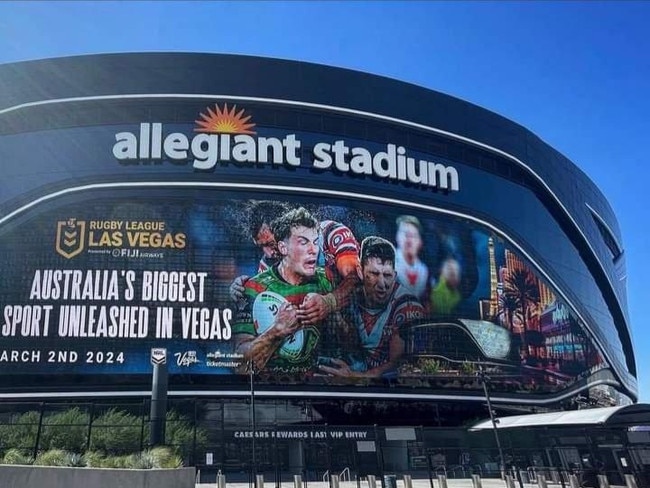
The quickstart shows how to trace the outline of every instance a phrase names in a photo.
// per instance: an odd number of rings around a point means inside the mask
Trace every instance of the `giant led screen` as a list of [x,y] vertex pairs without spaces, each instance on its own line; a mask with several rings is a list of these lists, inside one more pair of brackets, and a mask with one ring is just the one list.
[[0,308],[0,372],[5,376],[38,375],[51,378],[52,384],[67,376],[95,378],[101,388],[103,378],[145,378],[151,374],[151,349],[166,349],[171,384],[208,377],[211,390],[254,372],[260,385],[404,386],[420,393],[480,389],[476,374],[480,367],[489,372],[496,389],[514,393],[554,393],[607,366],[574,313],[509,240],[482,224],[461,216],[415,209],[407,206],[286,191],[264,193],[231,188],[155,187],[116,187],[76,192],[35,207],[4,227],[0,236]]

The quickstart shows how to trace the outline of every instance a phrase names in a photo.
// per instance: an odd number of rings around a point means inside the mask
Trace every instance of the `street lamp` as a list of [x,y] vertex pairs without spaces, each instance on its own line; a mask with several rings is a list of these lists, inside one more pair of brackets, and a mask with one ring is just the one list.
[[495,416],[493,411],[488,389],[487,384],[490,380],[490,377],[485,374],[481,365],[479,365],[479,371],[476,373],[482,385],[487,403],[489,413],[493,428],[495,439],[497,445],[499,458],[501,477],[503,478],[505,474],[505,462],[502,448],[498,432],[497,424],[500,422]]
[[250,397],[250,417],[251,421],[252,443],[252,486],[256,486],[256,428],[255,405],[254,376],[255,372],[254,363],[252,359],[249,362]]

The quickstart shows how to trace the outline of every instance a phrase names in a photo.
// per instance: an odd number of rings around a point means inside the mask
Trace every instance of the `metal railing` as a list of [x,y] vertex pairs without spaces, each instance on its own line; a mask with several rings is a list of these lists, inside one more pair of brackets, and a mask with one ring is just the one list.
[[[351,481],[351,478],[350,471],[349,467],[345,467],[341,472],[339,475],[340,482],[341,481]],[[347,476],[346,474],[347,472]]]

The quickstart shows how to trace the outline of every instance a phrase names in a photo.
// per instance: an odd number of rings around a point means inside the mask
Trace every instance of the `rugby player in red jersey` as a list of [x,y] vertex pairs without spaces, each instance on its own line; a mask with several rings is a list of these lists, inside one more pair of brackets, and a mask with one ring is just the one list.
[[[358,282],[359,258],[359,245],[351,230],[343,224],[332,220],[324,220],[318,223],[318,228],[321,238],[319,242],[319,252],[323,260],[327,278],[334,286],[333,292],[325,295],[325,301],[311,295],[301,307],[305,312],[304,320],[314,323],[323,320],[332,311],[342,309],[349,301],[349,297]],[[258,272],[264,271],[278,262],[281,256],[279,252],[276,237],[271,229],[271,222],[290,211],[289,207],[284,203],[272,201],[254,201],[249,206],[249,230],[256,245],[262,250],[263,254],[258,266]],[[243,275],[234,280],[230,288],[230,297],[241,307],[245,282],[251,277]]]
[[361,247],[361,286],[357,289],[356,300],[343,311],[344,318],[357,333],[361,344],[363,354],[361,363],[350,365],[341,359],[332,358],[329,365],[321,365],[320,370],[331,375],[344,377],[377,378],[395,371],[399,361],[404,352],[405,345],[400,333],[403,328],[425,318],[425,310],[411,290],[398,282],[395,267],[395,249],[389,241],[377,236],[371,236],[363,240]]

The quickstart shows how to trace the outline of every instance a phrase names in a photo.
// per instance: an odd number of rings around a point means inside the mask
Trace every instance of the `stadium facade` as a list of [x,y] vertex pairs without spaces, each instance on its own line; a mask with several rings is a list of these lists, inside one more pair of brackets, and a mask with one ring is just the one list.
[[[0,184],[0,298],[1,304],[0,393],[5,417],[39,403],[42,411],[73,401],[95,412],[120,404],[146,415],[152,375],[151,349],[166,349],[170,406],[191,417],[208,434],[190,455],[194,463],[236,470],[249,464],[252,437],[260,465],[333,467],[381,463],[418,468],[427,447],[456,443],[456,431],[487,414],[479,369],[488,374],[492,402],[499,413],[571,409],[583,401],[603,406],[636,402],[637,384],[625,290],[625,258],[618,223],[604,196],[575,165],[523,127],[479,107],[441,93],[370,74],[306,63],[231,55],[150,53],[94,55],[0,65],[0,157],[4,174]],[[277,313],[294,300],[256,277],[262,272],[285,281],[277,263],[262,271],[260,258],[291,259],[259,239],[253,208],[305,208],[321,230],[308,251],[318,255],[301,270],[303,282],[325,280],[310,291],[328,297],[325,315],[271,344],[270,356],[256,363],[255,343],[278,324]],[[360,246],[374,236],[393,244],[396,252],[373,303],[370,271],[343,296],[335,291],[346,280],[335,267],[339,251],[357,259]],[[471,462],[460,446],[450,464]],[[251,389],[255,389],[255,423],[251,429]],[[245,295],[231,290],[238,278]],[[375,442],[386,447],[378,457]]]

